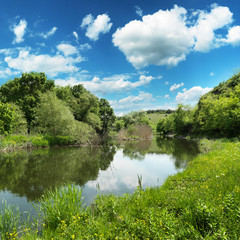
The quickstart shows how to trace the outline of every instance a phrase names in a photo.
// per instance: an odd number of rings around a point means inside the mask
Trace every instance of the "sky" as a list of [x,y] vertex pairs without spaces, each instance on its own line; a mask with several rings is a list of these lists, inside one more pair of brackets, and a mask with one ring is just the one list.
[[116,115],[120,116],[131,111],[163,109],[174,109],[180,103],[192,105],[196,104],[200,96],[238,72],[240,68],[240,5],[239,0],[143,0],[124,0],[120,1],[96,0],[10,0],[6,1],[0,0],[0,86],[15,77],[20,77],[23,72],[43,72],[58,85],[63,86],[81,84],[88,90],[98,97],[107,99],[113,108]]

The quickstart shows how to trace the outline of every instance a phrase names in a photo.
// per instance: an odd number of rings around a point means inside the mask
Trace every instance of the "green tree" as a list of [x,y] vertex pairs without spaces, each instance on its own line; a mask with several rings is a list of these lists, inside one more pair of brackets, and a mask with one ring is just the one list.
[[41,95],[40,99],[40,103],[37,109],[36,110],[36,118],[35,122],[38,129],[43,133],[49,134],[53,136],[61,135],[62,136],[67,136],[72,135],[75,129],[75,121],[74,117],[72,113],[63,101],[57,98],[55,94],[52,92],[48,92],[46,93]]
[[102,126],[101,132],[99,132],[103,135],[104,135],[108,134],[114,122],[116,117],[115,116],[113,110],[110,105],[108,101],[105,99],[100,99],[99,110],[99,114]]
[[20,133],[26,133],[27,131],[27,124],[22,112],[19,108],[19,107],[13,104],[5,103],[0,102],[0,134]]
[[35,110],[39,102],[39,97],[41,93],[54,89],[54,82],[51,80],[47,80],[45,73],[38,73],[33,72],[29,73],[23,73],[20,78],[15,78],[9,81],[0,87],[0,101],[7,103],[12,102],[19,106],[23,112],[27,121],[29,131],[35,116]]
[[72,87],[68,86],[64,87],[61,87],[57,86],[55,90],[57,97],[62,100],[65,101],[73,113],[76,120],[88,123],[91,126],[97,131],[99,132],[101,129],[101,123],[100,119],[98,115],[99,106],[99,102],[98,98],[85,89],[81,84]]

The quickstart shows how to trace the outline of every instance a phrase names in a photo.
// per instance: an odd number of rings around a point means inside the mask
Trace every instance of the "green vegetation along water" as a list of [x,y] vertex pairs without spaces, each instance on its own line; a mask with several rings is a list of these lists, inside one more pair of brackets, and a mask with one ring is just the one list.
[[177,139],[160,139],[140,141],[130,141],[120,142],[106,146],[96,147],[72,148],[66,147],[46,149],[34,149],[30,151],[23,150],[10,153],[0,153],[0,200],[6,200],[8,204],[14,205],[22,211],[35,212],[31,202],[36,203],[46,190],[53,188],[62,186],[68,183],[74,183],[83,187],[84,202],[88,205],[93,201],[98,191],[97,186],[99,186],[101,193],[113,193],[118,195],[125,193],[133,193],[138,184],[138,175],[142,175],[142,183],[144,188],[148,186],[161,186],[168,176],[183,170],[191,159],[199,152],[198,147],[196,142]]

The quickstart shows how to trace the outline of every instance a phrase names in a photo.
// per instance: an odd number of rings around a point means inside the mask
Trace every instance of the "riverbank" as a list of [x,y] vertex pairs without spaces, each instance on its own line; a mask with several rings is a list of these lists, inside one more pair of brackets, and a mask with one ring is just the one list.
[[26,224],[17,231],[10,228],[6,236],[13,240],[12,236],[24,239],[118,239],[238,239],[240,235],[240,180],[239,176],[240,166],[240,142],[209,141],[205,140],[201,145],[208,153],[200,155],[190,163],[185,171],[169,178],[161,188],[150,188],[143,190],[141,186],[141,177],[139,177],[139,186],[133,194],[124,195],[119,197],[111,195],[100,195],[90,207],[84,208],[81,204],[81,192],[78,187],[69,186],[46,194],[42,202],[39,219],[34,226]]
[[39,135],[9,135],[0,138],[0,152],[7,152],[22,149],[43,148],[53,147],[60,146],[82,146],[99,145],[101,141],[100,137],[94,136],[94,138],[83,139],[82,142],[77,142],[70,136],[57,136],[43,135],[37,134]]

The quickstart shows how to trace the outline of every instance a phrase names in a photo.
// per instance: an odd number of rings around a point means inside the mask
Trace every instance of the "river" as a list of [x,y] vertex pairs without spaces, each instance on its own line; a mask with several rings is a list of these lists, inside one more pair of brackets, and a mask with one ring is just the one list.
[[132,141],[119,142],[97,147],[62,147],[47,149],[42,149],[24,150],[0,154],[0,202],[7,200],[7,203],[19,208],[21,213],[27,212],[33,214],[36,212],[33,206],[44,193],[48,189],[61,186],[67,183],[73,183],[81,186],[82,190],[83,202],[88,206],[94,199],[97,193],[102,193],[107,194],[111,193],[116,194],[133,193],[134,189],[138,186],[138,177],[142,178],[142,184],[143,188],[162,185],[168,176],[175,174],[183,170],[187,165],[199,152],[197,142],[179,139],[165,139],[157,138],[152,140]]

